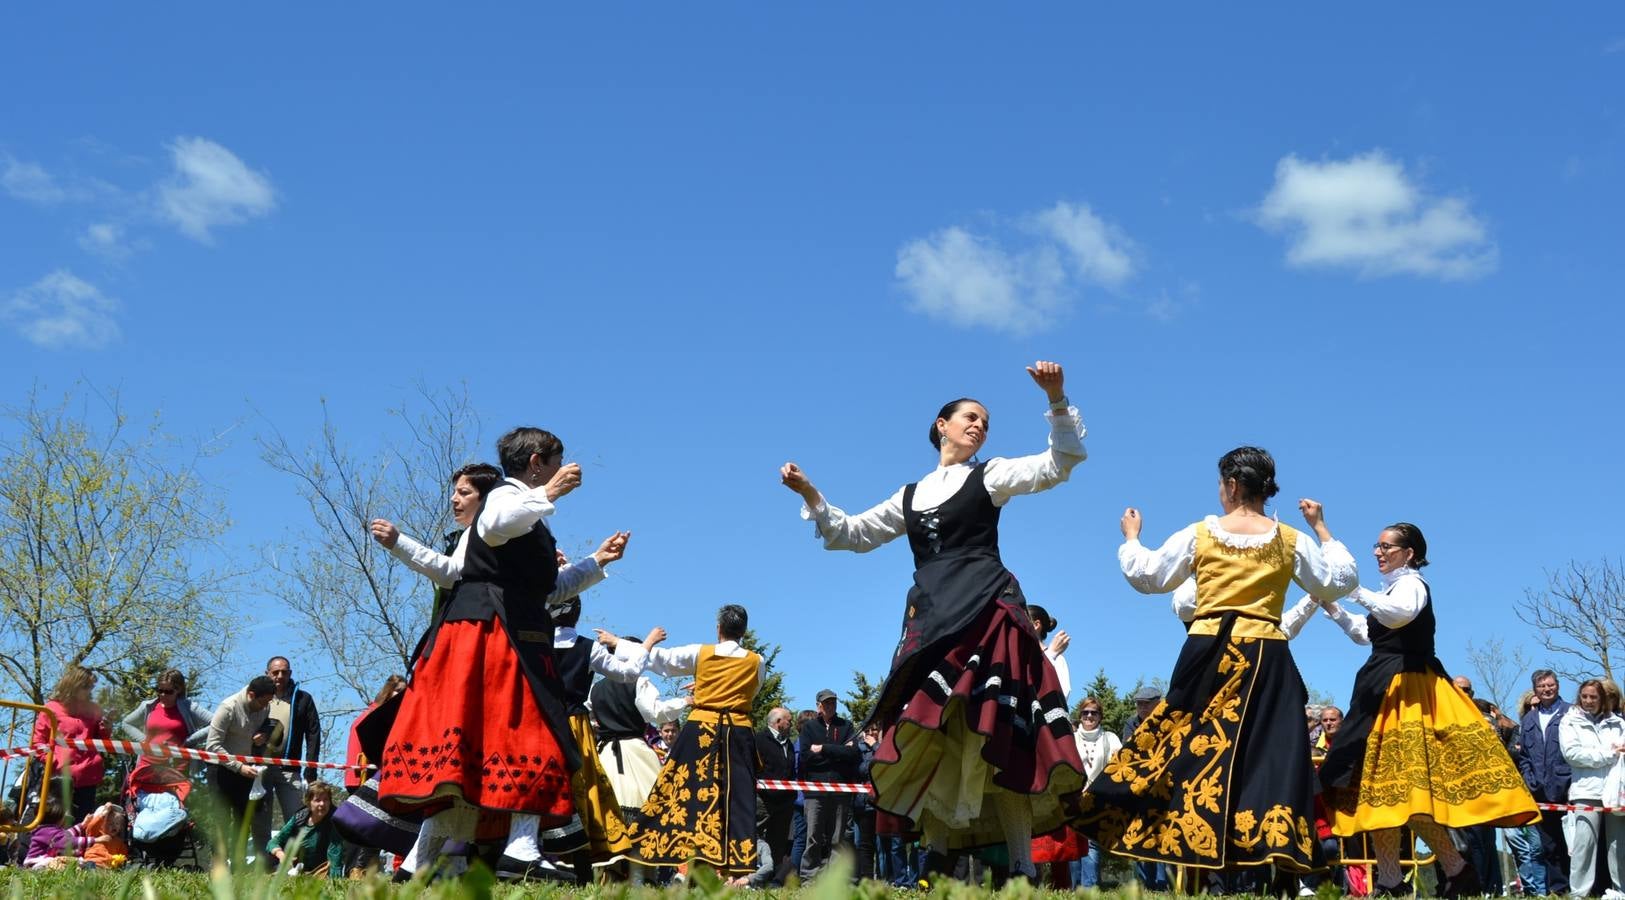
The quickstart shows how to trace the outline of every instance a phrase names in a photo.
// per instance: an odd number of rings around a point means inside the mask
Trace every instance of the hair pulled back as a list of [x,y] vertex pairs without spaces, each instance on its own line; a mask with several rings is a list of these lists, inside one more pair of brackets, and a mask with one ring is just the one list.
[[497,445],[499,459],[505,474],[512,477],[522,475],[528,467],[532,455],[539,455],[545,461],[562,456],[564,451],[563,442],[550,432],[534,427],[518,427],[502,436]]
[[1410,563],[1411,567],[1419,569],[1425,567],[1429,564],[1427,557],[1427,543],[1419,526],[1406,522],[1399,522],[1388,526],[1383,530],[1395,533],[1399,539],[1396,543],[1405,548],[1412,550],[1413,556]]
[[1043,606],[1028,604],[1028,611],[1041,640],[1047,638],[1052,631],[1057,627],[1057,621],[1047,611]]
[[477,462],[464,465],[451,474],[449,481],[454,487],[459,478],[467,478],[480,497],[485,497],[495,485],[501,481],[503,476],[502,471],[495,466],[485,462]]
[[949,419],[958,412],[964,404],[971,404],[984,405],[972,398],[962,397],[949,402],[941,408],[929,427],[929,441],[933,447],[940,450],[942,436],[936,425],[937,420]]
[[1218,468],[1221,481],[1234,480],[1243,500],[1268,500],[1280,491],[1275,479],[1275,463],[1268,451],[1260,447],[1244,446],[1229,451],[1219,460]]

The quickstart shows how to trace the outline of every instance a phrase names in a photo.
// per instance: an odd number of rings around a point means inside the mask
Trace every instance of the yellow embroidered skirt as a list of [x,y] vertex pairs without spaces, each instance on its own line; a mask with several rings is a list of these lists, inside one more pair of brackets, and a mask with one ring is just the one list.
[[1389,683],[1365,743],[1363,761],[1347,788],[1328,788],[1325,794],[1333,832],[1340,836],[1403,825],[1414,815],[1430,816],[1439,824],[1453,828],[1487,824],[1504,828],[1536,821],[1540,815],[1517,769],[1500,740],[1473,703],[1450,680],[1434,670],[1396,673]]
[[1217,635],[1190,634],[1176,664],[1167,695],[1083,793],[1083,812],[1073,826],[1108,851],[1141,860],[1208,869],[1272,864],[1291,872],[1324,869],[1323,851],[1314,831],[1314,777],[1303,713],[1307,692],[1284,639],[1231,635],[1234,614],[1225,617]]
[[625,821],[609,779],[594,749],[595,741],[589,715],[583,711],[569,716],[570,729],[582,753],[583,765],[571,775],[571,788],[577,814],[586,832],[587,846],[592,862],[596,864],[605,863],[618,859],[632,848]]

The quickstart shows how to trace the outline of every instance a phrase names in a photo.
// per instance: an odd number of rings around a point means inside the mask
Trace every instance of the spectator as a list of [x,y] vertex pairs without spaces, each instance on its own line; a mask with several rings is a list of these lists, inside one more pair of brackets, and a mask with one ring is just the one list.
[[41,823],[32,833],[23,863],[30,868],[53,868],[60,865],[52,861],[62,857],[75,858],[82,857],[93,845],[109,843],[113,839],[108,835],[93,837],[87,835],[82,824],[68,827],[61,798],[53,791],[44,799],[44,811]]
[[1322,733],[1320,719],[1323,708],[1320,704],[1306,704],[1305,710],[1307,730],[1311,747],[1317,746]]
[[[805,815],[805,793],[797,791],[792,826],[791,863],[788,871],[799,872],[807,841],[807,833]],[[805,727],[807,723],[818,716],[817,710],[803,709],[796,714],[796,732],[798,736]],[[801,778],[802,766],[800,747],[798,741],[797,748],[797,761],[796,765],[797,777]]]
[[291,850],[295,860],[288,873],[324,876],[337,881],[346,875],[342,863],[343,843],[336,831],[331,815],[335,807],[331,785],[320,781],[312,781],[303,793],[304,806],[290,817],[266,846],[266,851],[281,865]]
[[[290,662],[286,657],[274,656],[267,663],[266,674],[276,686],[276,693],[268,709],[269,720],[274,723],[263,755],[314,762],[320,759],[321,729],[319,714],[314,700],[309,693],[300,689],[293,677]],[[255,811],[253,829],[256,847],[264,846],[271,834],[273,797],[284,822],[301,809],[304,785],[318,780],[318,770],[307,766],[302,773],[299,767],[268,766],[261,781],[268,795]]]
[[[224,700],[211,719],[205,747],[210,752],[237,756],[259,755],[271,735],[262,727],[268,722],[268,709],[276,691],[274,682],[263,674],[251,680],[244,690]],[[209,783],[222,797],[230,812],[228,840],[234,843],[238,840],[249,803],[249,795],[255,779],[261,775],[261,768],[234,760],[209,765]],[[265,843],[255,843],[256,848],[263,848]]]
[[[1561,721],[1571,705],[1560,698],[1558,678],[1550,669],[1540,669],[1531,674],[1536,703],[1522,718],[1520,725],[1520,751],[1516,761],[1528,788],[1538,803],[1567,804],[1571,772],[1560,751],[1559,730]],[[1564,812],[1544,809],[1538,825],[1541,843],[1540,859],[1544,872],[1546,893],[1555,895],[1568,894],[1569,854],[1562,825]]]
[[[1163,698],[1161,690],[1153,686],[1143,686],[1136,691],[1132,698],[1135,705],[1135,712],[1125,724],[1122,730],[1121,737],[1123,744],[1129,743],[1140,723],[1152,713]],[[1135,875],[1145,889],[1155,892],[1165,892],[1169,890],[1167,870],[1162,863],[1138,861],[1134,863]]]
[[[861,881],[875,878],[876,838],[876,809],[868,792],[852,795],[851,803],[856,852],[856,875]],[[862,731],[856,745],[860,755],[856,781],[870,783],[870,767],[882,732],[877,724],[870,723]]]
[[[122,737],[132,740],[149,740],[156,730],[179,737],[164,738],[173,743],[183,743],[187,746],[200,746],[206,737],[209,721],[191,704],[187,695],[187,682],[183,673],[175,669],[168,669],[157,677],[154,698],[143,701],[119,723],[119,730]],[[162,728],[155,728],[154,716]]]
[[678,720],[671,720],[661,724],[658,729],[660,744],[661,757],[663,762],[670,753],[675,744],[681,729],[682,722]]
[[[81,666],[71,664],[59,679],[45,705],[56,717],[58,738],[83,740],[110,739],[111,732],[101,709],[92,699],[96,681],[95,675]],[[98,751],[66,748],[58,750],[57,763],[71,787],[70,809],[74,820],[83,819],[95,809],[96,791],[105,773],[105,761]],[[40,714],[33,726],[31,743],[36,745],[50,743],[50,723],[46,715]]]
[[1470,699],[1475,699],[1473,686],[1471,680],[1466,676],[1458,675],[1453,678],[1453,683]]
[[[801,776],[804,781],[854,782],[861,754],[856,745],[856,736],[851,723],[836,714],[837,696],[832,690],[824,689],[817,693],[818,715],[804,724],[799,737]],[[799,869],[802,881],[811,881],[829,860],[837,845],[846,841],[850,825],[851,806],[850,795],[807,791],[804,801],[807,841]]]
[[[1098,699],[1090,695],[1080,703],[1074,736],[1084,767],[1085,787],[1103,772],[1107,763],[1121,746],[1120,738],[1103,728],[1103,709]],[[1097,842],[1091,841],[1085,858],[1073,862],[1073,884],[1079,888],[1098,888],[1103,853]]]
[[1320,734],[1313,746],[1317,753],[1324,754],[1330,746],[1334,736],[1340,727],[1343,719],[1343,713],[1337,706],[1327,705],[1321,708],[1319,720],[1320,728]]
[[[791,725],[792,714],[787,708],[775,707],[768,714],[765,728],[756,733],[757,754],[761,761],[760,778],[774,780],[794,780],[796,776],[797,747],[792,738]],[[786,866],[791,847],[791,836],[796,795],[795,790],[766,790],[757,792],[759,816],[763,821],[762,832],[778,870],[775,880],[781,880],[788,873]]]
[[[1542,896],[1546,895],[1544,867],[1540,855],[1540,831],[1534,824],[1504,828],[1504,835],[1508,851],[1516,868],[1518,884],[1521,893],[1526,896]],[[1534,707],[1536,700],[1534,690],[1528,690],[1522,695],[1517,710],[1518,721],[1511,721],[1503,739],[1513,761],[1520,761],[1522,750],[1520,721]]]
[[[1559,731],[1561,754],[1573,772],[1567,802],[1578,805],[1604,806],[1603,783],[1625,746],[1625,725],[1598,678],[1581,682],[1575,701],[1562,716]],[[1597,878],[1598,832],[1602,833],[1609,875],[1610,897],[1620,892],[1625,871],[1625,818],[1614,814],[1575,810],[1568,812],[1571,861],[1569,873],[1569,885],[1572,895],[1582,897],[1589,895]]]

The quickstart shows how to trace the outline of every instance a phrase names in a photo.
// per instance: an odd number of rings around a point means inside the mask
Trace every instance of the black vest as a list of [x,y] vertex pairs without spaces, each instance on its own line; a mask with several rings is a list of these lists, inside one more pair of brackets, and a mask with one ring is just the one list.
[[646,723],[636,704],[636,684],[601,678],[591,687],[590,694],[592,710],[597,723],[596,734],[601,742],[644,737]]
[[1417,661],[1430,661],[1436,656],[1435,645],[1436,622],[1431,601],[1430,589],[1424,581],[1424,590],[1427,601],[1422,610],[1408,623],[1397,628],[1391,628],[1380,623],[1375,616],[1368,616],[1367,626],[1372,655],[1389,655]]
[[943,552],[971,548],[985,548],[998,555],[998,526],[1001,509],[994,505],[986,490],[984,481],[985,463],[979,463],[973,467],[961,488],[946,500],[934,508],[918,511],[913,508],[913,500],[917,484],[909,484],[904,491],[903,503],[908,540],[918,569]]
[[555,659],[563,689],[563,699],[567,712],[573,714],[587,711],[586,702],[588,698],[593,675],[590,663],[593,641],[579,636],[570,648],[554,648]]

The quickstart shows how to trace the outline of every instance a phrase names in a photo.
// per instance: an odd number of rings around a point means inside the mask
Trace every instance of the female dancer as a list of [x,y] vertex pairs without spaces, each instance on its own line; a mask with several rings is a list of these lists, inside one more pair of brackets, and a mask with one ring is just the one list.
[[1020,586],[998,557],[998,522],[1003,506],[1014,496],[1044,491],[1066,480],[1072,468],[1084,459],[1084,425],[1064,394],[1064,372],[1058,363],[1041,361],[1026,370],[1049,400],[1050,449],[1032,456],[975,461],[990,428],[987,409],[968,397],[943,406],[928,434],[940,457],[937,469],[866,512],[850,516],[828,502],[793,461],[781,467],[781,481],[805,500],[803,516],[813,520],[826,549],[866,552],[907,533],[916,564],[915,584],[909,593],[901,640],[871,718],[885,730],[871,767],[877,808],[916,821],[932,854],[927,868],[940,870],[947,851],[1006,842],[1013,874],[1037,875],[1029,854],[1032,835],[1052,831],[1065,821],[1061,798],[1074,798],[1083,785],[1082,765],[1070,733],[1062,690],[1026,610]]
[[1323,853],[1313,831],[1313,774],[1303,712],[1308,696],[1279,625],[1289,582],[1295,582],[1318,596],[1343,596],[1356,585],[1357,571],[1351,555],[1329,534],[1318,502],[1303,500],[1299,505],[1322,545],[1265,515],[1265,502],[1277,493],[1274,459],[1263,449],[1242,446],[1219,460],[1219,501],[1225,513],[1180,530],[1156,551],[1140,544],[1140,512],[1128,508],[1120,522],[1126,541],[1119,551],[1119,563],[1130,585],[1142,592],[1167,592],[1194,573],[1196,584],[1196,612],[1164,698],[1085,792],[1079,830],[1112,851],[1142,860],[1210,869],[1271,864],[1297,872],[1323,868]]
[[[1415,525],[1397,522],[1382,531],[1373,550],[1385,585],[1381,593],[1358,588],[1352,599],[1369,610],[1369,616],[1351,616],[1367,634],[1372,654],[1357,674],[1348,711],[1318,772],[1336,836],[1370,832],[1378,864],[1376,894],[1406,893],[1399,864],[1400,826],[1408,825],[1438,856],[1446,877],[1438,892],[1445,898],[1480,894],[1478,872],[1459,854],[1445,829],[1484,824],[1511,827],[1533,822],[1539,814],[1522,778],[1493,729],[1446,672],[1434,653],[1435,620],[1428,586],[1418,570],[1428,564],[1426,539]],[[1340,611],[1334,601],[1327,604],[1329,615]]]

